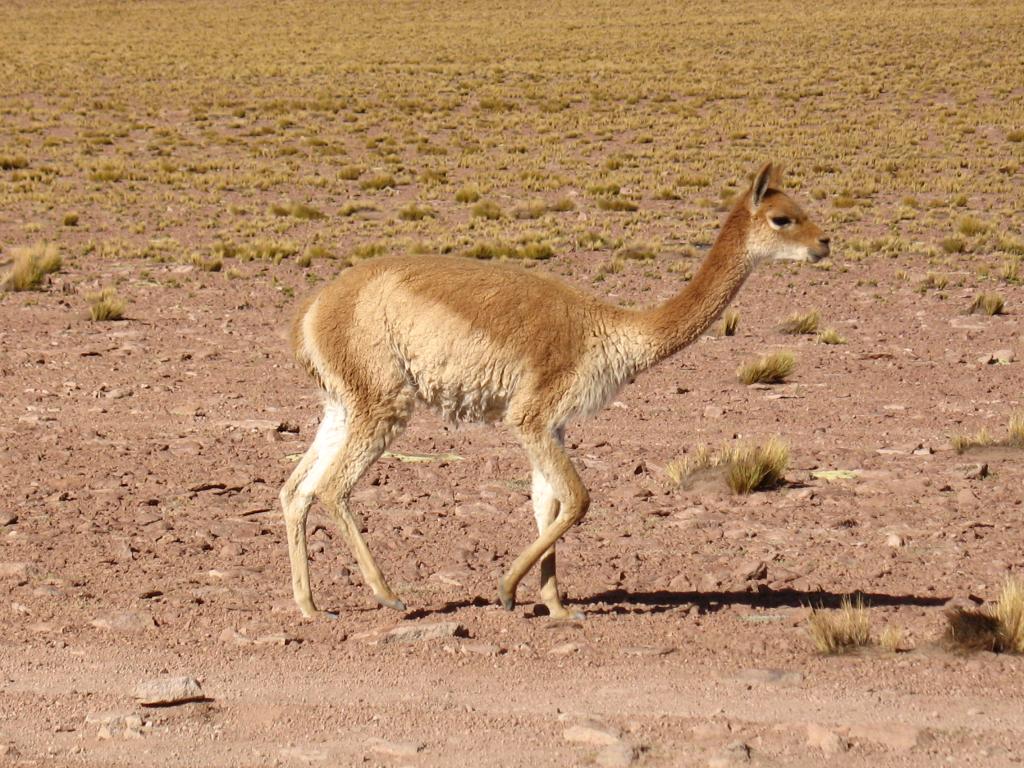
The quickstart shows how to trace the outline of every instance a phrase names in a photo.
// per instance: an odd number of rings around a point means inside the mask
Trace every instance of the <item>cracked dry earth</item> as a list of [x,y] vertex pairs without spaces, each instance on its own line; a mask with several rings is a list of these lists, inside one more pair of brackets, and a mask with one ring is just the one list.
[[[860,262],[843,271],[774,264],[753,276],[737,301],[742,320],[736,337],[710,336],[635,382],[593,422],[571,426],[566,439],[595,500],[588,516],[559,546],[561,585],[586,620],[550,622],[534,607],[536,575],[525,580],[512,614],[496,607],[496,578],[533,535],[525,460],[505,431],[480,425],[451,428],[424,410],[360,485],[353,499],[372,549],[409,610],[404,616],[375,607],[343,542],[318,507],[310,519],[314,595],[338,620],[305,622],[292,604],[277,491],[319,422],[317,393],[288,358],[281,329],[293,304],[266,282],[229,280],[179,264],[152,267],[187,281],[192,291],[170,291],[137,276],[130,263],[89,263],[133,298],[125,323],[88,323],[70,310],[61,287],[80,279],[75,266],[55,275],[47,292],[0,302],[0,492],[0,741],[3,763],[33,765],[144,766],[381,765],[386,766],[751,765],[1013,765],[1021,758],[1023,659],[1009,655],[949,653],[938,644],[949,599],[992,599],[1005,577],[1023,569],[1021,454],[998,450],[958,456],[948,436],[986,426],[997,436],[1021,401],[1021,363],[983,365],[978,356],[1020,342],[1023,289],[1006,289],[1008,315],[965,316],[970,290],[952,290],[947,301],[926,300],[897,282],[884,305],[857,281],[890,265]],[[686,449],[775,434],[788,440],[793,455],[783,488],[739,498],[711,485],[685,491],[670,488],[664,467]],[[904,651],[819,657],[805,634],[808,605],[830,605],[854,590],[865,594],[876,637],[887,625],[905,630]],[[609,283],[592,284],[595,260],[575,253],[539,266],[624,302],[663,299],[677,283],[635,269]],[[735,382],[736,364],[773,347],[794,350],[799,368],[784,385],[751,389]],[[185,674],[201,682],[204,701],[143,709],[132,695],[138,682]],[[849,342],[832,347],[773,330],[792,307],[819,306]],[[301,284],[301,269],[282,263],[280,279]],[[856,470],[852,478],[827,480],[815,471]]]

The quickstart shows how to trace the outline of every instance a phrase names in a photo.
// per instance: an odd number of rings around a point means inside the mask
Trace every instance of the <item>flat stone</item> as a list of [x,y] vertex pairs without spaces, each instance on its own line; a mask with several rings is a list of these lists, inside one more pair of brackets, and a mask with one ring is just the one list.
[[740,671],[735,678],[744,682],[785,687],[798,685],[803,682],[804,677],[801,672],[767,668],[751,668]]
[[376,644],[407,643],[468,636],[465,628],[457,622],[436,622],[405,625],[393,628],[382,635],[376,636],[375,640]]
[[807,724],[807,745],[821,749],[824,754],[832,755],[844,752],[848,750],[849,744],[844,738],[834,731],[818,724],[812,723]]
[[188,676],[158,678],[141,682],[135,689],[134,695],[141,705],[150,707],[159,706],[168,706],[205,700],[205,696],[198,681]]
[[24,584],[27,581],[31,567],[27,562],[10,561],[6,562],[0,562],[0,579],[11,579],[16,581],[20,584]]
[[563,731],[563,738],[569,742],[606,746],[617,744],[621,741],[621,735],[618,730],[597,721],[588,719],[569,727]]
[[740,765],[750,762],[751,758],[750,749],[744,742],[736,740],[725,746],[719,754],[708,760],[708,768],[728,768],[728,766]]
[[879,723],[852,727],[849,731],[849,736],[854,739],[862,739],[880,744],[892,750],[899,751],[908,751],[917,746],[921,742],[923,735],[922,729],[909,725],[897,723]]
[[989,475],[989,468],[987,463],[975,463],[973,464],[958,465],[955,469],[956,473],[965,479],[970,480],[978,480],[983,479]]
[[410,757],[414,756],[424,749],[424,744],[412,741],[390,741],[375,737],[371,737],[367,742],[367,746],[370,751],[381,754],[397,757]]
[[567,656],[579,652],[581,648],[579,644],[571,642],[567,642],[555,646],[548,650],[548,655],[557,656]]
[[149,613],[128,611],[126,612],[119,612],[96,618],[90,624],[97,628],[115,632],[131,633],[147,631],[156,627],[156,622]]
[[473,643],[464,643],[461,647],[464,652],[485,656],[496,656],[502,653],[503,649],[499,645],[485,642],[477,642]]
[[254,641],[250,638],[242,634],[233,628],[228,627],[221,631],[218,636],[218,640],[222,643],[244,645],[252,644]]
[[0,511],[0,527],[12,525],[18,522],[18,515],[12,512],[6,512]]
[[621,649],[621,654],[629,656],[652,657],[668,655],[676,651],[676,648],[671,646],[627,646]]
[[760,580],[767,578],[768,570],[768,566],[764,561],[758,560],[749,560],[743,562],[734,572],[734,576],[741,581]]
[[637,758],[637,750],[629,743],[622,741],[618,741],[609,745],[600,750],[595,759],[596,764],[605,768],[625,768],[633,764]]

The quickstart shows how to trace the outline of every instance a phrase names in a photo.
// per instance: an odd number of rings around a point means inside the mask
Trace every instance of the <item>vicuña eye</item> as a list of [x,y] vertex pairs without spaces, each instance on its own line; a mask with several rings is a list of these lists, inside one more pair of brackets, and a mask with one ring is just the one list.
[[771,223],[778,227],[784,227],[789,225],[793,222],[789,217],[783,216],[777,216],[775,217],[771,217]]

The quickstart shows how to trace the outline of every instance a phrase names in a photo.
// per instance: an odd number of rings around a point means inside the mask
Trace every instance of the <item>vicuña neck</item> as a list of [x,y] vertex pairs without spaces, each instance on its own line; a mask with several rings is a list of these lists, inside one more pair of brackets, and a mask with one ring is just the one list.
[[747,253],[747,240],[750,218],[745,202],[734,207],[723,226],[717,239],[694,277],[679,293],[662,304],[640,313],[641,332],[644,337],[645,359],[640,362],[643,369],[670,356],[696,340],[719,316],[734,297],[750,273],[751,265]]

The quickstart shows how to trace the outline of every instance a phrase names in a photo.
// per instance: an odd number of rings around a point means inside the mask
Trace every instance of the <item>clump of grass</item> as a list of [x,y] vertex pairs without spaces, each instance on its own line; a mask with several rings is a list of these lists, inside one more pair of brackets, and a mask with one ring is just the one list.
[[842,600],[839,608],[834,610],[818,608],[812,610],[807,622],[807,631],[817,651],[822,654],[833,655],[849,652],[867,646],[870,642],[870,616],[861,596],[853,599],[846,595]]
[[760,490],[775,487],[782,481],[789,459],[789,448],[774,436],[763,445],[744,445],[735,449],[726,466],[726,482],[734,493],[744,495]]
[[675,486],[681,486],[698,474],[720,469],[726,482],[734,493],[743,495],[775,487],[782,482],[789,459],[789,448],[775,436],[762,445],[744,444],[724,448],[714,453],[703,443],[697,447],[691,456],[670,462],[666,469],[666,473]]
[[339,179],[352,181],[358,179],[363,174],[365,170],[362,166],[354,165],[347,165],[339,169],[338,173]]
[[12,291],[24,291],[40,289],[47,275],[57,272],[62,267],[62,259],[55,244],[40,243],[26,248],[13,249],[13,265],[4,277],[2,283],[3,290]]
[[795,359],[792,353],[786,352],[779,352],[764,356],[755,361],[750,362],[740,367],[737,374],[741,382],[748,385],[759,383],[771,384],[782,383],[792,372],[795,366]]
[[968,237],[972,237],[987,231],[988,227],[985,223],[974,217],[970,216],[966,216],[960,219],[957,229],[960,234]]
[[656,256],[655,250],[652,246],[644,244],[634,244],[623,247],[617,251],[616,256],[626,260],[649,262],[655,260]]
[[436,215],[433,209],[428,206],[422,206],[415,203],[412,203],[400,209],[398,214],[400,219],[407,221],[419,221],[426,218],[432,218]]
[[281,204],[272,204],[269,211],[276,216],[291,216],[303,220],[315,220],[324,218],[324,214],[321,211],[306,204],[293,202]]
[[885,650],[891,653],[896,653],[904,649],[905,645],[905,634],[903,630],[890,625],[885,628],[880,636],[879,641],[880,646]]
[[366,259],[373,258],[383,255],[387,252],[387,248],[383,243],[377,242],[373,242],[360,245],[355,248],[352,253],[352,261],[358,261]]
[[79,222],[79,215],[74,212],[67,212],[63,217],[62,222],[64,226],[71,227],[77,226]]
[[488,200],[481,200],[475,204],[471,210],[472,216],[489,220],[496,220],[502,218],[503,212],[500,206],[495,202]]
[[948,286],[949,280],[948,276],[933,272],[929,272],[919,286],[919,291],[923,292],[930,289],[943,290]]
[[831,345],[838,345],[845,344],[846,342],[845,338],[840,335],[836,329],[832,328],[828,328],[819,333],[817,338],[820,343]]
[[1021,279],[1021,256],[1014,256],[1002,263],[1000,270],[1000,277],[1003,281],[1011,283],[1018,283]]
[[393,188],[397,185],[393,176],[389,174],[377,174],[360,182],[360,187],[365,190],[372,190],[377,191],[389,188]]
[[965,246],[963,239],[953,236],[944,238],[940,243],[940,246],[945,253],[952,254],[964,252]]
[[816,332],[820,321],[820,315],[818,310],[813,310],[804,314],[795,313],[789,319],[780,325],[779,330],[781,333],[793,335],[812,334]]
[[638,205],[633,201],[617,196],[605,196],[597,199],[597,205],[599,209],[607,211],[624,212],[632,212],[638,210]]
[[223,268],[223,259],[219,254],[215,254],[212,258],[207,259],[198,253],[194,253],[190,258],[191,263],[199,268],[203,271],[212,272],[220,272]]
[[113,288],[105,288],[98,292],[89,294],[85,297],[89,303],[90,320],[95,321],[117,321],[124,318],[125,302],[118,296]]
[[467,184],[462,187],[456,192],[455,197],[456,202],[463,203],[474,203],[480,200],[481,196],[481,192],[477,186],[473,184]]
[[122,180],[127,175],[122,164],[108,161],[100,164],[89,173],[89,177],[92,181],[115,182]]
[[951,440],[951,444],[957,454],[962,454],[973,448],[990,446],[994,444],[994,440],[986,428],[982,428],[979,432],[974,435],[955,435]]
[[1009,423],[1009,429],[1008,444],[1016,448],[1024,448],[1024,411],[1020,411],[1012,414]]
[[1024,130],[1015,130],[1007,132],[1007,140],[1010,142],[1017,143],[1024,142]]
[[1004,300],[999,294],[981,293],[976,296],[969,310],[969,314],[982,314],[992,316],[1002,314],[1004,307]]
[[974,651],[981,650],[999,653],[1024,653],[1024,582],[1017,579],[1009,579],[1004,584],[995,605],[990,607],[968,608],[957,607],[946,613],[947,623],[945,638],[946,645],[957,651]]
[[0,155],[0,170],[19,170],[28,167],[28,161],[23,155]]
[[476,244],[463,252],[464,256],[483,260],[496,259],[544,260],[552,257],[554,253],[552,247],[546,243],[535,241],[526,241],[513,244],[489,241]]
[[727,310],[723,316],[721,330],[722,336],[730,337],[735,335],[739,323],[740,315],[738,311],[734,310]]
[[576,204],[569,196],[563,196],[546,205],[549,212],[568,212],[576,209]]
[[535,219],[539,218],[549,211],[546,204],[543,200],[534,200],[526,204],[515,208],[511,214],[518,219]]
[[359,213],[376,211],[378,207],[371,203],[362,201],[349,201],[342,206],[338,211],[338,215],[344,217],[349,217]]

